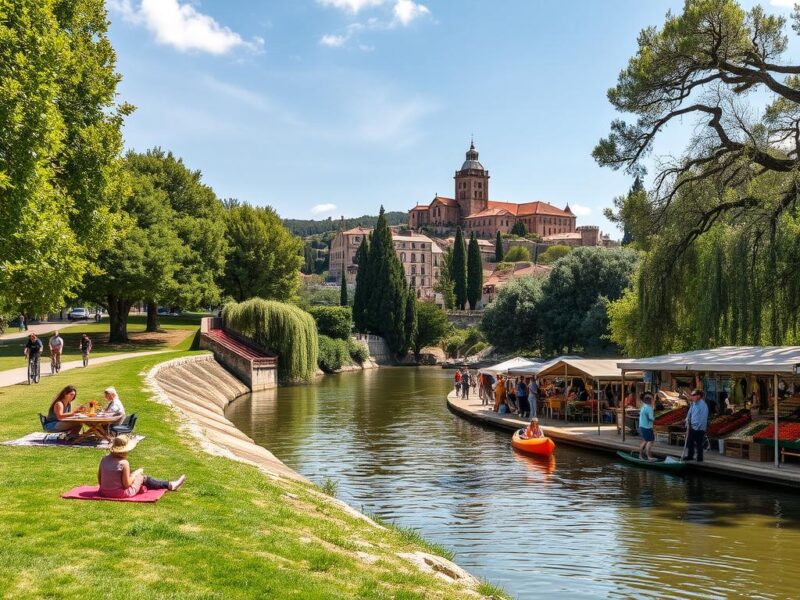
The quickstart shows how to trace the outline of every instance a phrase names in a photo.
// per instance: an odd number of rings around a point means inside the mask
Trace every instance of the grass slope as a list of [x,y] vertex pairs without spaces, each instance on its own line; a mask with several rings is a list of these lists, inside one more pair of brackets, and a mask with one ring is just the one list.
[[38,429],[36,412],[44,412],[58,388],[70,382],[79,389],[78,402],[101,397],[102,388],[115,384],[128,411],[140,414],[138,432],[147,436],[130,457],[132,468],[143,466],[152,476],[170,478],[186,472],[189,480],[181,491],[167,494],[157,505],[62,500],[59,495],[76,485],[94,483],[101,450],[60,448],[21,448],[0,446],[0,598],[67,598],[86,597],[131,598],[274,598],[333,599],[337,598],[394,599],[465,597],[463,590],[413,569],[395,553],[424,549],[418,542],[396,530],[379,530],[329,504],[306,485],[271,480],[253,467],[203,453],[186,433],[180,433],[176,415],[167,407],[153,402],[142,384],[143,372],[158,363],[187,353],[176,353],[136,358],[69,372],[35,386],[0,387],[0,440],[12,439]]

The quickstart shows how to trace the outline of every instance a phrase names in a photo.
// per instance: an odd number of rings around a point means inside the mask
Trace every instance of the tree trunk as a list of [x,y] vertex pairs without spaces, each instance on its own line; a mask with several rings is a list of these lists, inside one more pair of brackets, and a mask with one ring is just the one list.
[[146,332],[157,332],[159,328],[158,316],[157,309],[157,303],[151,300],[146,302],[147,310],[147,321]]
[[109,330],[109,341],[112,343],[125,343],[129,341],[127,330],[128,315],[132,304],[130,301],[114,296],[108,296]]

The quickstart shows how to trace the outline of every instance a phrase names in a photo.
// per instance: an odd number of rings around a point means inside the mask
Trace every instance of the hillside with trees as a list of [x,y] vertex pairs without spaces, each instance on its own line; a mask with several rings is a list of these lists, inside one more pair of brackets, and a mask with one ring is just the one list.
[[[294,234],[304,238],[310,236],[332,232],[336,232],[340,228],[345,230],[360,226],[368,228],[376,228],[379,216],[371,215],[364,215],[359,217],[340,219],[329,218],[320,220],[308,219],[284,219],[282,224]],[[407,212],[393,211],[384,213],[385,219],[388,226],[403,225],[409,221]]]

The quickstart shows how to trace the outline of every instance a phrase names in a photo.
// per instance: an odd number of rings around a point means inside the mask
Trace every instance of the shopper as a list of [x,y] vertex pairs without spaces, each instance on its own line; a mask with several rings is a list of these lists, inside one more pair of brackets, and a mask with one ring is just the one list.
[[708,407],[703,398],[703,392],[696,388],[690,395],[691,403],[686,419],[688,455],[686,460],[695,460],[695,453],[697,462],[703,462],[703,448],[709,414]]
[[649,392],[644,394],[643,401],[639,416],[639,431],[641,438],[639,457],[642,459],[655,460],[652,455],[651,449],[652,445],[655,440],[653,427],[654,421],[653,396]]

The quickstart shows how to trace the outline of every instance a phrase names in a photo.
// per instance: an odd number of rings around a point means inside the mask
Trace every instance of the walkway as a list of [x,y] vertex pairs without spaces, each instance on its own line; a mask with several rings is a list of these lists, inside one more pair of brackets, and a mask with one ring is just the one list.
[[33,332],[39,336],[50,333],[56,330],[62,331],[67,328],[87,323],[94,323],[93,319],[92,321],[53,321],[28,325],[28,330],[18,331],[16,327],[6,327],[6,333],[0,334],[0,340],[24,339]]
[[[692,470],[792,487],[800,487],[800,464],[784,464],[777,469],[772,462],[757,462],[727,457],[712,450],[705,454],[703,463],[688,463]],[[619,450],[630,451],[639,449],[640,438],[627,436],[624,443],[613,424],[601,426],[599,434],[597,425],[569,423],[541,418],[540,422],[546,434],[557,442],[613,453]],[[476,395],[466,400],[457,398],[454,391],[447,396],[448,406],[452,412],[467,419],[487,424],[496,428],[512,431],[527,426],[528,421],[512,416],[500,415],[491,411],[488,406],[482,406]],[[655,443],[653,447],[653,454],[657,456],[671,456],[679,458],[683,452],[681,447]]]
[[[113,355],[90,359],[89,369],[96,365],[132,358],[148,356],[168,352],[167,350],[135,352],[115,354]],[[0,387],[5,387],[27,382],[27,365],[24,367],[0,372]],[[63,362],[62,364],[61,373],[70,370],[78,368],[83,368],[82,360]],[[42,379],[50,376],[50,367],[49,360],[42,360],[41,365]],[[65,385],[69,382],[65,380]]]

